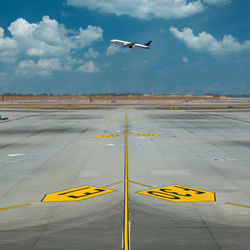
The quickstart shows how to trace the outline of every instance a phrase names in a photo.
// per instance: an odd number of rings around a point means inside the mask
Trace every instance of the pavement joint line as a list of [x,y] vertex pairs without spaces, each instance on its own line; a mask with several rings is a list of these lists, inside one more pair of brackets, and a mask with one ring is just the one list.
[[104,187],[108,187],[119,184],[124,182],[124,180],[123,180],[121,181],[120,181],[110,184],[103,186]]
[[248,208],[250,208],[250,206],[238,204],[229,202],[225,202],[225,204],[230,205],[238,206]]
[[147,119],[143,118],[134,118],[136,119],[131,119],[129,120],[138,121],[145,121]]
[[30,205],[33,205],[31,203],[27,203],[27,204],[18,205],[16,206],[12,206],[4,208],[0,208],[0,210],[5,210],[9,209],[22,207]]

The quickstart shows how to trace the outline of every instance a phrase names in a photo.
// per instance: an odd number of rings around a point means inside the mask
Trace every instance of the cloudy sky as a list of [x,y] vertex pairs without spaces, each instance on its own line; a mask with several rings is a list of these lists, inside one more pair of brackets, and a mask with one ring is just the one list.
[[[249,0],[102,0],[9,0],[0,2],[0,94],[8,92],[28,93],[81,94],[85,93],[126,92],[136,92],[160,94],[166,93],[179,94],[202,94],[206,93],[231,94],[250,94],[250,4]],[[110,39],[117,39],[145,43],[152,39],[152,50],[129,49],[110,44]]]

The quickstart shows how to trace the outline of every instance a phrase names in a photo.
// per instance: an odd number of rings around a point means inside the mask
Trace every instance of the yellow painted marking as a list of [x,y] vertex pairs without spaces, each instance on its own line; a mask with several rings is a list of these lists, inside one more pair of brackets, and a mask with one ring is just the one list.
[[124,232],[123,239],[123,250],[129,250],[129,228],[128,221],[129,223],[128,204],[128,135],[127,116],[127,112],[125,112],[125,153],[124,172],[124,222],[123,220],[124,227],[123,234]]
[[9,209],[22,207],[30,205],[33,205],[30,203],[26,203],[28,204],[25,204],[14,206],[4,208],[0,208],[0,210],[5,210]]
[[108,112],[118,112],[120,111],[112,110],[110,111]]
[[123,181],[119,181],[108,185],[103,186],[105,187],[108,187],[119,184],[124,182],[124,180],[121,180]]
[[80,187],[74,188],[61,191],[53,193],[48,194],[43,198],[42,202],[54,202],[73,201],[77,201],[90,198],[112,192],[116,191],[117,190],[113,190],[99,187],[91,186],[82,186]]
[[119,121],[114,120],[112,121],[105,121],[110,123],[115,122],[121,122]]
[[147,185],[137,182],[129,180],[128,181],[128,182],[139,185],[151,188],[154,188],[151,186]]
[[130,134],[133,136],[159,136],[161,135],[155,134]]
[[130,120],[139,121],[143,121],[147,119],[132,119]]
[[122,135],[104,135],[102,136],[96,136],[96,138],[103,138],[114,137],[118,137]]
[[238,204],[227,202],[225,204],[238,206],[248,208],[250,208],[250,206]]
[[150,196],[157,198],[166,200],[174,202],[214,202],[215,200],[215,194],[216,193],[207,191],[191,188],[178,185],[172,185],[168,186],[146,190],[138,192],[138,193]]

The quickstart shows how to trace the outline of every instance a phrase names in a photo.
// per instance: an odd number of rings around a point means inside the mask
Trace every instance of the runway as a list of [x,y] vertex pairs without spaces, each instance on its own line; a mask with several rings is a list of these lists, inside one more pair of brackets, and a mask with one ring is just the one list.
[[88,249],[162,250],[169,249],[250,249],[250,153],[250,110],[158,110],[153,107],[144,109],[130,106],[121,106],[103,109],[79,110],[0,110],[0,115],[9,117],[9,121],[0,121],[0,249],[8,250],[17,249]]

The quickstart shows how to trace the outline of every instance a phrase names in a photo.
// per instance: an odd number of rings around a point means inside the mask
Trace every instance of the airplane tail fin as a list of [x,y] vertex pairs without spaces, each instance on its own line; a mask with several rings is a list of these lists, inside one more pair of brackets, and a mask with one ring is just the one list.
[[148,42],[144,45],[146,46],[150,46],[150,45],[152,42],[152,40]]

